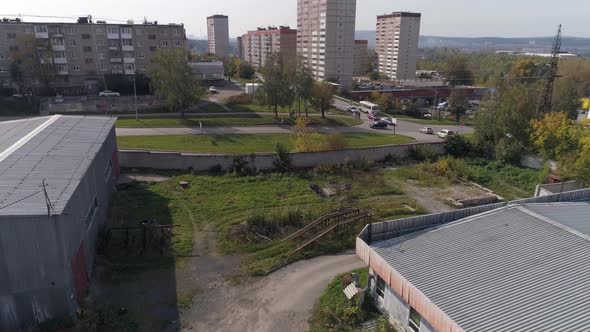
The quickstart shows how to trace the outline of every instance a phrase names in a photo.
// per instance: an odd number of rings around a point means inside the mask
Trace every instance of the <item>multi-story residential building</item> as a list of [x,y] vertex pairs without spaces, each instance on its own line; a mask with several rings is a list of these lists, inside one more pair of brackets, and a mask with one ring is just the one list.
[[411,80],[415,79],[421,15],[420,13],[400,12],[394,12],[394,13],[377,17],[376,51],[378,56],[379,68],[379,73],[393,80]]
[[297,53],[301,56],[312,71],[317,80],[333,81],[337,82],[345,89],[350,89],[352,85],[356,10],[356,0],[298,0],[298,18]]
[[241,37],[242,43],[242,48],[241,52],[244,60],[259,68],[265,65],[267,57],[271,54],[279,54],[285,63],[294,63],[296,58],[297,42],[297,30],[283,26],[277,27],[259,28],[254,31],[250,31]]
[[238,58],[243,60],[244,59],[243,48],[243,40],[241,36],[238,36],[237,38],[238,54]]
[[369,40],[355,40],[354,57],[354,66],[353,75],[365,75],[369,69],[368,41]]
[[229,25],[228,16],[222,15],[214,15],[207,18],[208,46],[209,52],[221,58],[225,58],[229,57]]
[[[133,24],[109,24],[103,21],[93,22],[85,17],[74,23],[26,23],[19,20],[0,20],[0,85],[7,87],[15,87],[18,82],[20,86],[31,87],[40,86],[46,79],[49,86],[57,88],[77,88],[87,92],[95,91],[98,83],[105,75],[114,74],[134,75],[148,72],[152,58],[158,49],[186,48],[186,36],[183,24],[159,25],[155,23]],[[20,57],[26,63],[37,63],[36,70],[34,64],[24,70],[22,79],[16,82],[8,69],[13,61]]]

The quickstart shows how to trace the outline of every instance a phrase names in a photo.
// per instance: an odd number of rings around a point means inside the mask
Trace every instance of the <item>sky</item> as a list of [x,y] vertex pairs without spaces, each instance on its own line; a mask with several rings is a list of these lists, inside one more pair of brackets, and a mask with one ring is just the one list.
[[[485,0],[357,0],[357,11],[356,30],[374,30],[377,15],[398,11],[412,11],[422,13],[421,34],[454,37],[522,37],[551,36],[555,34],[558,24],[563,24],[564,36],[590,37],[590,1],[586,0]],[[297,0],[116,0],[91,1],[87,0],[3,0],[0,9],[0,17],[21,13],[25,21],[51,21],[47,18],[34,18],[25,15],[72,17],[91,15],[96,18],[118,23],[114,19],[122,20],[133,19],[139,23],[145,16],[150,21],[156,20],[162,23],[184,23],[189,36],[206,36],[206,17],[215,14],[224,14],[229,16],[230,34],[233,38],[259,26],[278,25],[289,25],[295,28]]]

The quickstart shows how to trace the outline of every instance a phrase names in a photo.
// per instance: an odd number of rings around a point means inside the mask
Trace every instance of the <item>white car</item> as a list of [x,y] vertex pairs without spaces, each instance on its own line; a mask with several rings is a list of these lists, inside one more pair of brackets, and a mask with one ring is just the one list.
[[210,86],[209,88],[209,92],[213,94],[217,93],[216,87],[214,86]]
[[448,136],[452,136],[455,135],[455,132],[452,130],[443,129],[437,133],[437,136],[442,139],[446,139]]
[[358,108],[354,106],[348,106],[347,109],[347,111],[351,113],[355,113],[360,111],[359,108]]
[[426,134],[434,134],[433,128],[429,127],[424,127],[420,129],[420,132]]
[[99,94],[100,97],[119,97],[120,95],[120,93],[111,91],[112,90],[103,90],[105,91],[101,91]]
[[388,123],[389,126],[395,126],[397,125],[393,118],[386,117],[382,117],[380,120]]

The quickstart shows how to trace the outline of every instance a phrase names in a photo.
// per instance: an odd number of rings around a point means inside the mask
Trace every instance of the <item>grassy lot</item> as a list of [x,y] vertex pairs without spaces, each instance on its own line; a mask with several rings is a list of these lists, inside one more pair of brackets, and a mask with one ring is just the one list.
[[228,112],[226,109],[219,105],[214,103],[207,103],[203,105],[198,107],[198,112],[205,113],[221,113]]
[[[232,105],[227,105],[231,108],[236,111],[264,112],[274,112],[274,109],[266,105],[252,104],[234,104]],[[332,107],[327,112],[327,114],[346,115],[347,113]],[[279,113],[289,113],[289,107],[279,107],[278,110]],[[318,114],[317,110],[311,107],[308,107],[308,114]],[[292,110],[297,110],[297,106],[293,106]],[[303,106],[301,111],[305,115]]]
[[[162,150],[176,151],[197,152],[222,153],[251,153],[274,152],[277,143],[282,143],[290,147],[292,136],[291,134],[219,134],[217,135],[186,135],[164,136],[122,136],[117,138],[119,148]],[[409,143],[414,141],[414,139],[406,136],[375,133],[348,133],[343,134],[348,148],[366,147]]]
[[31,104],[25,98],[21,99],[14,98],[10,97],[0,97],[0,116],[9,116],[32,115],[39,115],[38,107],[39,108],[38,100],[33,100]]
[[[176,226],[171,246],[176,256],[192,255],[193,233],[208,225],[208,229],[219,229],[218,247],[225,253],[248,253],[246,272],[256,275],[261,275],[280,265],[305,257],[354,247],[355,236],[364,225],[360,225],[343,238],[332,238],[295,255],[291,254],[293,243],[279,243],[280,239],[299,228],[281,221],[285,215],[298,215],[297,224],[312,221],[321,215],[346,207],[353,206],[365,209],[373,213],[375,221],[404,217],[426,212],[418,206],[418,211],[412,212],[404,206],[416,207],[416,202],[403,194],[399,186],[399,180],[388,170],[354,171],[340,175],[318,174],[311,172],[290,175],[274,174],[241,177],[232,175],[179,175],[163,183],[133,184],[119,190],[114,195],[110,210],[109,227],[135,226],[144,219],[154,220],[159,224],[170,224]],[[157,256],[142,258],[116,258],[111,264],[114,275],[111,279],[115,280],[155,268],[169,267],[168,261]],[[246,236],[235,229],[243,225],[250,225],[254,217],[263,215],[275,226],[271,231],[257,230],[273,241],[268,241],[251,234]],[[309,188],[311,184],[325,186],[329,183],[350,184],[350,189],[330,198],[322,198]],[[181,189],[178,185],[179,181],[186,181],[190,183],[189,189]]]
[[[116,126],[120,128],[134,128],[157,127],[199,127],[201,122],[203,126],[209,127],[212,126],[239,126],[262,125],[290,125],[294,124],[294,120],[288,116],[280,115],[278,119],[271,114],[260,115],[258,114],[250,114],[234,115],[230,116],[221,114],[214,116],[196,116],[191,114],[186,118],[144,118],[137,120],[129,118],[123,118],[117,120]],[[323,118],[318,115],[310,115],[311,125],[348,126],[359,125],[361,121],[352,117],[346,116],[331,117]]]
[[[343,293],[345,286],[342,280],[351,273],[346,273],[340,275],[333,279],[315,304],[310,321],[310,332],[338,331],[352,331],[356,329],[359,324],[371,319],[378,319],[378,327],[377,331],[387,331],[386,326],[389,327],[386,319],[382,318],[380,314],[373,304],[372,298],[367,295],[365,303],[361,307],[357,297],[349,301]],[[360,279],[360,288],[366,287],[369,273],[368,268],[363,268],[351,272],[359,275]]]

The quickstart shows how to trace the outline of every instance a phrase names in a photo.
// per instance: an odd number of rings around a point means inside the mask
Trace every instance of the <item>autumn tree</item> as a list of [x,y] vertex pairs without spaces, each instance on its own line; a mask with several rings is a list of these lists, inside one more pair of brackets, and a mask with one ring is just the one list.
[[560,159],[569,159],[570,156],[577,154],[579,147],[581,136],[581,132],[582,128],[569,118],[567,113],[561,112],[559,113],[551,113],[545,114],[543,118],[537,120],[533,120],[532,125],[532,131],[531,138],[532,142],[541,155],[546,158],[555,160]]
[[465,113],[467,109],[467,99],[463,90],[459,89],[453,89],[448,99],[450,113],[455,117],[457,123],[459,123],[460,119]]
[[328,83],[324,82],[315,82],[312,89],[311,94],[311,103],[317,110],[321,112],[322,118],[325,118],[325,111],[331,107],[332,101],[334,94],[334,87]]
[[182,117],[184,117],[184,113],[187,108],[197,103],[204,93],[200,83],[192,71],[186,60],[187,56],[186,51],[182,49],[173,49],[169,50],[160,50],[155,54],[150,72],[151,82],[152,87],[157,95],[165,99],[170,110],[180,112]]
[[246,61],[240,61],[239,63],[237,73],[238,71],[238,76],[243,79],[252,79],[254,78],[256,73],[254,68],[251,64]]
[[278,119],[278,111],[279,107],[283,107],[290,106],[293,101],[293,90],[290,84],[286,66],[283,61],[282,57],[277,54],[271,54],[267,59],[265,64],[262,70],[263,82],[259,90],[261,99],[274,110],[275,115]]
[[291,77],[291,83],[294,91],[295,97],[297,103],[298,115],[301,116],[301,111],[302,103],[305,110],[305,115],[308,116],[308,108],[307,106],[311,98],[312,90],[314,83],[314,79],[311,71],[307,65],[300,59],[295,63],[295,70]]
[[293,131],[292,142],[293,147],[295,152],[314,152],[322,150],[322,138],[321,134],[315,132],[309,127],[311,120],[306,117],[298,117],[295,121],[295,126]]
[[447,60],[446,67],[446,81],[449,85],[453,86],[462,85],[473,85],[474,81],[474,76],[472,70],[468,69],[466,59],[462,56],[455,56]]

